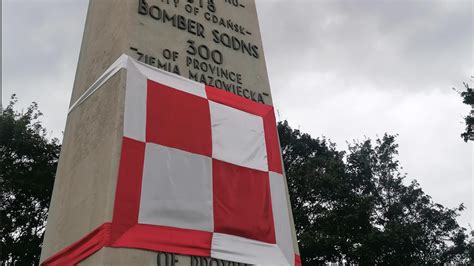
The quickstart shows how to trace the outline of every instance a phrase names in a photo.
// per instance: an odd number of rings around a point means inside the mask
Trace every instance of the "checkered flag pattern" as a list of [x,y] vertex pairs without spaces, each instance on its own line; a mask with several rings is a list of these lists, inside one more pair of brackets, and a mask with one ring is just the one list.
[[288,205],[273,107],[251,101],[222,90],[204,85],[145,65],[122,55],[122,67],[127,69],[123,136],[113,218],[108,228],[110,235],[103,246],[134,248],[199,256],[210,256],[214,258],[251,264],[270,265],[300,265],[299,256],[295,255]]

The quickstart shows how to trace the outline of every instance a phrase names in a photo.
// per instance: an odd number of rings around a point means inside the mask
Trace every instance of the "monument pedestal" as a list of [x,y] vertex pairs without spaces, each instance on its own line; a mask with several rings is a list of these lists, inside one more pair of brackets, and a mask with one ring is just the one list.
[[[271,94],[268,81],[255,4],[253,0],[145,0],[118,0],[112,1],[90,0],[82,44],[70,105],[76,102],[110,65],[122,54],[126,54],[142,62],[205,84],[220,88],[252,101],[272,105]],[[67,120],[42,251],[41,261],[45,260],[82,237],[104,223],[112,220],[122,144],[125,100],[126,70],[120,70],[95,93],[69,113]],[[194,261],[191,257],[157,253],[143,250],[105,247],[81,262],[80,265],[161,265],[208,265],[202,259]],[[295,237],[292,245],[298,250]],[[282,195],[288,201],[288,195]],[[294,228],[292,218],[290,224]]]

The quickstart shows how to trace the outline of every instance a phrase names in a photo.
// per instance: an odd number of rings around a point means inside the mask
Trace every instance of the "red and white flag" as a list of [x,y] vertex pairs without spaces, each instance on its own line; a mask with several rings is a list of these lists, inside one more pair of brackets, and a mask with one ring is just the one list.
[[198,256],[208,256],[219,259],[251,264],[282,265],[300,265],[299,256],[295,254],[286,191],[273,107],[248,100],[228,92],[201,84],[140,63],[123,55],[72,107],[71,111],[93,94],[111,76],[121,69],[126,68],[127,72],[123,137],[113,219],[90,234],[46,261],[44,265],[52,265],[65,258],[81,260],[104,246],[110,247],[133,248]]

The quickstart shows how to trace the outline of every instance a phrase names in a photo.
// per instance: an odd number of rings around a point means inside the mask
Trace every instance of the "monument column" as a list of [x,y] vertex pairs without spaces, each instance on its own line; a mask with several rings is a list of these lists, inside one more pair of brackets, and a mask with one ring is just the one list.
[[[72,105],[120,55],[126,54],[144,63],[207,85],[219,88],[256,102],[272,105],[272,100],[265,62],[255,3],[251,0],[90,0],[76,75],[71,98]],[[120,70],[95,93],[68,115],[43,247],[41,261],[45,260],[60,250],[81,238],[99,225],[112,219],[122,136],[126,79],[125,70]],[[157,265],[157,252],[119,248],[104,248],[82,262],[81,265]],[[191,265],[190,257],[173,255],[174,265]],[[162,254],[163,263],[168,255]],[[295,251],[298,246],[294,238]]]

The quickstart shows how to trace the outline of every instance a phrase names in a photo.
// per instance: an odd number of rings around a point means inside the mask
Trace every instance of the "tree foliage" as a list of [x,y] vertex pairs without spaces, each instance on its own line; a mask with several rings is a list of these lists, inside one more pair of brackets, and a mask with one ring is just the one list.
[[468,105],[471,107],[471,111],[468,115],[464,117],[465,126],[465,130],[461,135],[465,142],[469,140],[473,141],[474,139],[474,92],[473,88],[469,86],[468,82],[463,82],[464,90],[462,91],[458,91],[463,100],[463,103]]
[[14,110],[17,98],[13,95],[9,104],[0,114],[0,159],[1,217],[2,225],[0,230],[0,264],[23,265],[38,264],[47,213],[52,190],[60,146],[57,140],[47,140],[46,131],[38,120],[41,114],[36,103],[29,106],[25,112],[21,113]]
[[349,145],[347,153],[337,151],[334,144],[324,139],[313,139],[310,135],[291,129],[286,121],[278,124],[284,162],[288,179],[290,195],[301,254],[305,265],[319,265],[325,262],[351,262],[363,265],[384,264],[406,265],[421,264],[435,264],[447,262],[467,262],[470,247],[464,229],[457,224],[456,218],[463,209],[463,204],[453,210],[436,203],[424,193],[416,180],[405,186],[405,177],[397,160],[398,146],[395,142],[395,136],[386,135],[373,141],[369,139]]

